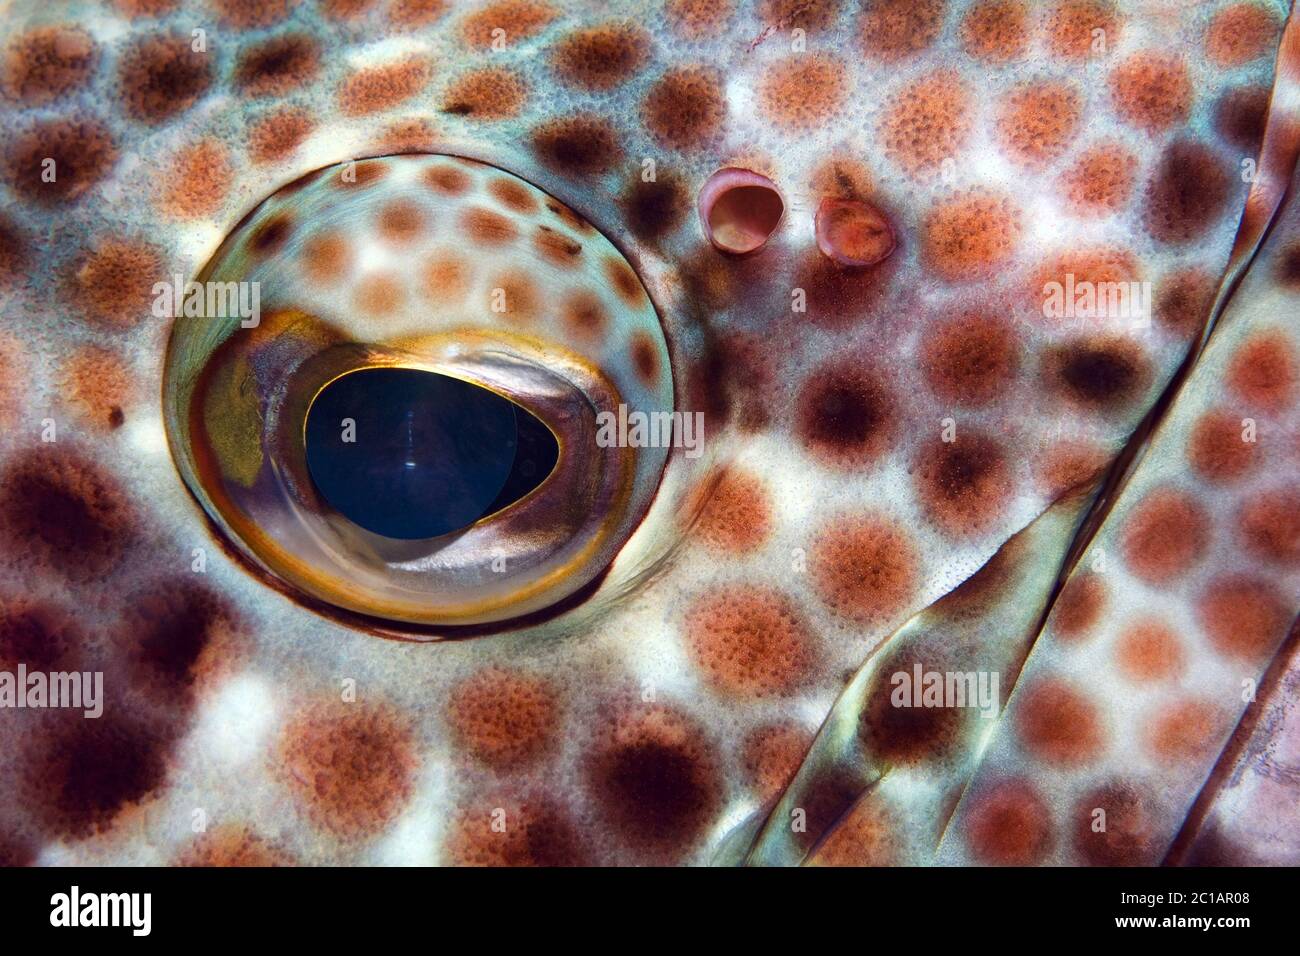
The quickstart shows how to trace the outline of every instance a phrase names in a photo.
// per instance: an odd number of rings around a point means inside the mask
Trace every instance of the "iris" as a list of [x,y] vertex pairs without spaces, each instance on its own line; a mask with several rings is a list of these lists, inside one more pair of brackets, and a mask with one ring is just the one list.
[[426,539],[461,530],[517,501],[539,486],[555,467],[559,451],[555,437],[543,423],[520,406],[486,388],[442,374],[409,368],[368,368],[345,374],[326,385],[311,403],[304,426],[308,471],[321,496],[339,514],[366,530],[394,539]]

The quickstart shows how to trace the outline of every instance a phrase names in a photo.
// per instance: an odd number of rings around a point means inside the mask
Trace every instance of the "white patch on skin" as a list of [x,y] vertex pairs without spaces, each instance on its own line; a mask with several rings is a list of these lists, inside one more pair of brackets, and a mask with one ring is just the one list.
[[126,442],[136,454],[137,458],[146,457],[166,462],[170,462],[170,454],[162,418],[159,414],[135,413],[128,416],[122,427],[122,435]]
[[266,678],[252,674],[241,674],[226,682],[207,703],[202,712],[202,719],[194,733],[191,745],[196,751],[204,754],[205,762],[214,761],[232,768],[243,766],[265,752],[268,729],[275,724],[278,709],[275,695]]

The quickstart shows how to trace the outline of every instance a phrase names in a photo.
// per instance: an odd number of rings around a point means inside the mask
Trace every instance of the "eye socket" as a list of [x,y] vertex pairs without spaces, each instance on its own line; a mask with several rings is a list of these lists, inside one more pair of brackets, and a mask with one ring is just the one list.
[[651,300],[631,266],[608,240],[548,194],[500,169],[451,156],[415,155],[347,163],[319,171],[267,198],[224,242],[193,282],[175,295],[163,387],[167,429],[178,471],[216,525],[249,559],[317,600],[391,622],[425,625],[491,624],[545,610],[595,581],[636,528],[656,493],[669,448],[601,442],[601,420],[671,413],[674,392],[666,342]]

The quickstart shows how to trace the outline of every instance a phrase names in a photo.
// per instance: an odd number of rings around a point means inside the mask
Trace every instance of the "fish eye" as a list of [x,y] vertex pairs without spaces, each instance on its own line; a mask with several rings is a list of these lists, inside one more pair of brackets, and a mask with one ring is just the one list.
[[217,529],[246,559],[317,602],[398,625],[492,625],[544,611],[597,581],[646,514],[667,462],[670,444],[607,440],[612,420],[671,415],[675,393],[667,343],[654,305],[636,272],[610,240],[549,194],[504,170],[450,155],[417,154],[343,163],[317,171],[267,197],[229,234],[193,281],[173,284],[154,304],[173,316],[163,383],[167,436],[180,474]]

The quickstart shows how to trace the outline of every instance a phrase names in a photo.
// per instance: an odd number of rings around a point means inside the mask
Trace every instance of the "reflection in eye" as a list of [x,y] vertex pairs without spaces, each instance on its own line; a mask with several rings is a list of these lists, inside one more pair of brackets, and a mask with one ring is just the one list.
[[[395,623],[447,625],[499,623],[549,608],[597,581],[637,527],[655,494],[669,454],[667,447],[606,447],[598,440],[602,415],[662,415],[673,410],[674,388],[667,346],[654,306],[631,266],[607,239],[551,196],[500,169],[448,156],[418,155],[348,163],[315,172],[265,200],[224,242],[197,277],[205,307],[184,310],[173,326],[163,380],[168,437],[181,475],[215,524],[249,559],[315,599]],[[221,310],[223,301],[261,303],[254,319]]]
[[542,483],[557,463],[558,447],[552,434],[535,417],[494,392],[457,379],[416,369],[362,369],[330,382],[313,401],[306,419],[305,450],[309,475],[325,500],[345,517],[369,531],[396,539],[430,538],[459,530],[516,502]]

